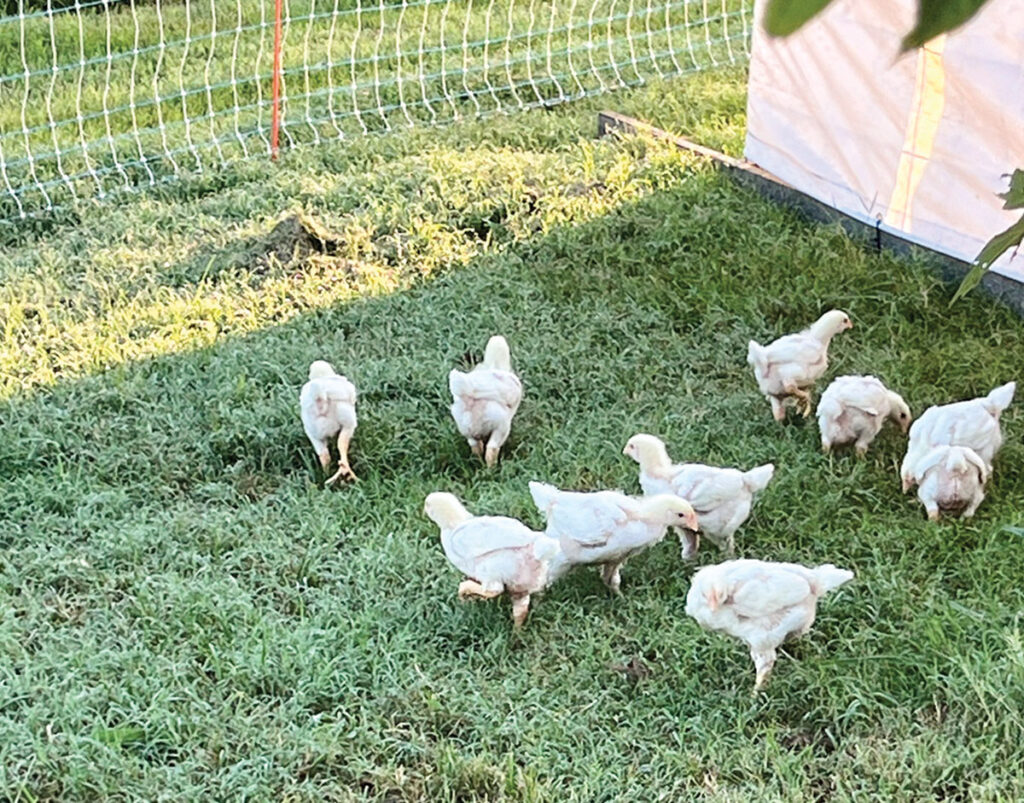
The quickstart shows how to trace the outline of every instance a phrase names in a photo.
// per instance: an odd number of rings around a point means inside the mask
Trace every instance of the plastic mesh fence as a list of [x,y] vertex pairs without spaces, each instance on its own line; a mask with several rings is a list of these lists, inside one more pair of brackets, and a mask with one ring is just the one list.
[[[275,0],[78,0],[0,0],[9,16],[0,17],[0,220],[14,220],[87,199],[131,191],[188,173],[213,169],[232,159],[269,156],[275,28]],[[280,135],[281,147],[556,104],[638,83],[748,59],[752,0],[401,0],[282,0]]]

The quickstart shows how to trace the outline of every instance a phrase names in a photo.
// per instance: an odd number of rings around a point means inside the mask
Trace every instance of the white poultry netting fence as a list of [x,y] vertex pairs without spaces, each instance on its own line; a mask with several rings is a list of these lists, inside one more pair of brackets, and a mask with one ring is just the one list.
[[[280,0],[280,28],[273,0],[57,0],[0,0],[0,89],[0,220],[12,221],[79,201],[134,190],[188,173],[203,172],[234,159],[270,155],[277,113],[281,148],[409,126],[555,104],[662,77],[748,59],[752,0],[521,0]],[[280,79],[279,100],[275,103],[274,72]]]

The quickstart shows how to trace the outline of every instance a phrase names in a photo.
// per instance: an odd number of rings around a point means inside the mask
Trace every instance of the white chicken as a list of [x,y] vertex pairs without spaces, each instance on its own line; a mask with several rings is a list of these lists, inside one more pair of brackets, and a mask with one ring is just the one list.
[[507,592],[511,597],[513,621],[516,627],[521,627],[528,614],[531,595],[543,590],[550,582],[549,573],[550,564],[560,553],[559,542],[543,533],[535,532],[513,518],[498,516],[472,516],[456,497],[449,493],[436,492],[426,496],[424,513],[439,526],[443,549],[448,560],[467,577],[459,584],[458,597],[464,600],[470,597],[489,599]]
[[311,364],[309,370],[309,380],[302,388],[300,394],[300,413],[305,432],[315,450],[325,471],[330,467],[331,457],[328,442],[336,437],[339,454],[339,468],[326,482],[327,486],[342,478],[353,481],[357,479],[349,464],[348,449],[357,424],[357,418],[355,409],[357,394],[355,386],[343,376],[337,374],[328,362],[318,360]]
[[517,375],[512,371],[509,346],[503,336],[492,336],[486,346],[483,362],[468,372],[452,370],[449,375],[449,386],[453,399],[451,412],[459,431],[467,440],[474,454],[484,458],[487,466],[492,467],[496,464],[500,450],[510,434],[512,421],[522,399],[522,385]]
[[809,390],[828,368],[828,346],[835,335],[853,327],[849,316],[841,310],[832,310],[822,315],[808,330],[784,336],[764,346],[752,340],[748,344],[748,363],[752,366],[759,388],[771,405],[774,418],[778,421],[784,420],[786,414],[784,404],[787,399],[794,399],[806,418],[812,411],[811,396]]
[[764,686],[776,659],[776,648],[789,638],[798,638],[809,631],[815,619],[817,600],[826,593],[852,579],[853,573],[830,564],[809,568],[797,564],[768,562],[755,560],[734,560],[704,568],[696,573],[687,596],[685,612],[706,628],[727,633],[747,643],[756,669],[755,693]]
[[907,492],[917,481],[914,476],[916,467],[922,459],[933,447],[941,445],[963,446],[972,449],[985,463],[990,473],[995,455],[1002,444],[1002,437],[999,421],[1001,413],[1012,401],[1015,390],[1015,381],[993,389],[987,396],[940,406],[934,406],[925,411],[911,427],[907,451],[900,470],[903,491]]
[[960,514],[964,518],[971,518],[984,499],[984,487],[990,475],[990,468],[976,452],[966,447],[942,445],[934,448],[918,461],[914,469],[914,479],[918,486],[918,497],[925,506],[929,520],[938,521],[941,514]]
[[[640,467],[639,482],[646,495],[673,494],[688,501],[697,514],[700,532],[706,535],[722,549],[731,554],[735,551],[734,534],[749,516],[754,494],[766,487],[774,472],[774,464],[766,464],[744,472],[731,468],[721,468],[691,463],[673,465],[661,440],[649,434],[638,434],[630,438],[622,452],[636,461]],[[677,527],[683,559],[696,555],[699,544],[699,534]]]
[[573,566],[600,564],[602,581],[614,592],[619,593],[621,583],[620,570],[625,561],[663,539],[668,526],[678,526],[696,530],[698,526],[697,516],[688,502],[673,495],[667,494],[637,499],[615,491],[581,492],[566,492],[544,483],[530,482],[529,489],[534,502],[546,518],[548,534],[558,539],[562,551],[552,571],[555,579]]
[[887,419],[891,419],[899,424],[905,435],[913,420],[909,408],[900,395],[887,389],[882,382],[873,376],[843,376],[835,379],[821,396],[817,410],[817,415],[823,451],[827,453],[835,446],[855,441],[856,454],[863,456]]

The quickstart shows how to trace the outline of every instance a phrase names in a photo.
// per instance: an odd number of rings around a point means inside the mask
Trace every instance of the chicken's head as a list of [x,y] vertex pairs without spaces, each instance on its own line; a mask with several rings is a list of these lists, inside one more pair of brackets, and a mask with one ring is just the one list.
[[641,433],[635,435],[629,439],[623,450],[623,454],[632,458],[645,470],[670,465],[670,461],[664,443],[655,436]]
[[852,328],[853,324],[848,314],[841,310],[831,310],[820,317],[816,323],[812,326],[811,330],[814,335],[820,339],[826,341],[835,335],[841,332]]
[[310,365],[309,372],[309,379],[312,380],[337,375],[331,363],[321,360],[317,360]]
[[725,578],[717,577],[710,582],[706,583],[703,589],[703,595],[706,603],[709,609],[714,612],[727,602],[730,595],[730,588]]
[[903,434],[907,434],[913,420],[910,409],[903,399],[899,394],[890,391],[888,394],[890,403],[889,418],[898,423],[902,430]]
[[495,335],[490,338],[485,349],[483,365],[489,368],[507,371],[511,371],[511,358],[509,346],[505,338],[500,335]]
[[651,523],[684,528],[694,531],[698,530],[698,518],[690,503],[680,497],[670,494],[660,494],[643,499],[642,505],[642,513],[645,520]]
[[423,510],[424,514],[439,526],[442,530],[454,528],[471,516],[459,500],[453,494],[445,492],[433,492],[426,497]]

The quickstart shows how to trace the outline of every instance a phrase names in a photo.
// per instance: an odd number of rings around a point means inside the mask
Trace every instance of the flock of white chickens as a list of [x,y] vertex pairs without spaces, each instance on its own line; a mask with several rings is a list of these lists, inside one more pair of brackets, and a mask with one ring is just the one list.
[[[775,472],[771,463],[745,471],[694,464],[673,464],[661,439],[639,433],[628,440],[622,453],[639,463],[643,497],[632,497],[617,491],[569,492],[541,482],[529,482],[531,496],[547,522],[545,532],[535,532],[516,519],[500,516],[473,516],[452,493],[433,492],[425,500],[424,513],[439,526],[445,556],[465,576],[458,588],[459,599],[510,596],[516,628],[526,620],[532,595],[542,591],[576,566],[596,565],[606,586],[619,594],[623,563],[663,539],[670,526],[678,533],[684,559],[695,556],[702,534],[730,555],[734,552],[734,534],[750,514],[754,494],[766,487]],[[1002,441],[998,417],[1012,400],[1016,384],[1009,382],[982,398],[929,408],[913,425],[906,402],[872,376],[846,376],[835,379],[821,397],[817,413],[823,451],[851,442],[862,456],[888,418],[898,422],[910,439],[901,472],[904,493],[914,485],[932,521],[942,513],[972,516],[983,499],[995,455]],[[794,564],[742,559],[704,567],[693,576],[685,611],[703,626],[733,635],[747,644],[756,668],[755,692],[763,686],[773,668],[779,644],[807,633],[815,619],[818,598],[853,578],[852,572],[827,564],[812,568]],[[502,336],[489,340],[482,363],[469,372],[450,371],[451,415],[474,453],[490,466],[495,466],[522,398],[522,383],[512,370],[509,346]],[[853,326],[847,313],[833,309],[803,332],[782,337],[765,346],[751,340],[747,358],[777,420],[783,420],[790,401],[808,417],[813,409],[811,391],[828,366],[828,349],[833,336]],[[337,438],[339,468],[326,482],[355,479],[347,452],[356,426],[356,388],[324,361],[314,362],[299,398],[303,425],[325,471],[332,464],[329,442]]]

